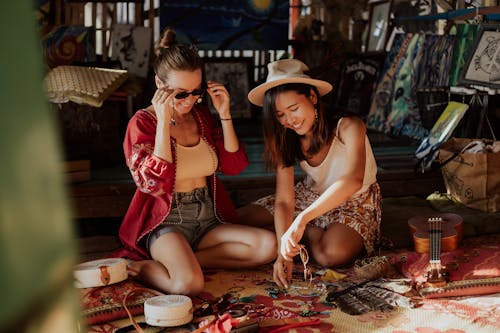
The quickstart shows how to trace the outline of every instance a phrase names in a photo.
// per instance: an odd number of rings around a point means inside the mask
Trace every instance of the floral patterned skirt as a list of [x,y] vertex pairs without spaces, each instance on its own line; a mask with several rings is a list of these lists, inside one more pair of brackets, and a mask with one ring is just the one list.
[[[337,207],[309,222],[320,228],[327,229],[333,222],[344,224],[357,231],[363,238],[365,249],[369,255],[373,254],[375,246],[379,242],[380,238],[381,206],[381,193],[378,183],[373,183],[366,191],[356,194]],[[312,190],[301,181],[295,185],[295,217],[318,198],[320,194]],[[275,194],[273,194],[259,199],[253,203],[265,207],[274,217]]]

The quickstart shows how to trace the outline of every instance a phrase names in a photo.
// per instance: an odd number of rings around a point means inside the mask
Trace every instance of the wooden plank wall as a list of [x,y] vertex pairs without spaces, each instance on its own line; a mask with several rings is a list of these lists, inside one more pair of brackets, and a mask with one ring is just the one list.
[[[95,48],[98,55],[102,55],[102,60],[107,61],[109,56],[111,39],[111,32],[114,24],[133,24],[137,26],[145,26],[152,27],[151,38],[153,46],[160,36],[159,25],[159,8],[155,7],[155,0],[53,0],[55,12],[55,24],[92,26],[95,27],[95,39],[96,43]],[[254,83],[264,81],[267,74],[266,64],[287,55],[288,50],[207,50],[200,50],[200,56],[209,58],[214,57],[233,58],[244,57],[253,59],[253,73],[250,73],[250,78],[253,79]]]
[[[95,27],[95,48],[98,54],[102,55],[102,60],[107,61],[109,56],[112,27],[116,24],[133,24],[137,26],[143,26],[146,17],[144,10],[144,0],[105,0],[97,1],[75,0],[55,0],[56,21],[55,24],[90,26]],[[154,32],[152,31],[151,38],[153,39]]]

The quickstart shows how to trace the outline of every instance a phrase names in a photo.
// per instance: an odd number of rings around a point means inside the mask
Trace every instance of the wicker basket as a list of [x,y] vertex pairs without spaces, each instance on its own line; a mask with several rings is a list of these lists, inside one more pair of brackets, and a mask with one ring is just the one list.
[[354,266],[354,270],[357,276],[366,279],[370,279],[368,280],[379,278],[385,275],[390,265],[389,261],[388,261],[387,257],[383,256],[375,256],[356,260]]

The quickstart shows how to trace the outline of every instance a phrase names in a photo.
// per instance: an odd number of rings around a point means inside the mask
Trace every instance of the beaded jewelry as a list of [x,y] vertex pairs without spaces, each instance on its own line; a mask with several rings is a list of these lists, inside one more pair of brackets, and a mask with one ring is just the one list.
[[174,101],[172,98],[171,107],[171,115],[170,124],[174,126],[176,125],[176,121],[174,117],[175,110],[174,105]]

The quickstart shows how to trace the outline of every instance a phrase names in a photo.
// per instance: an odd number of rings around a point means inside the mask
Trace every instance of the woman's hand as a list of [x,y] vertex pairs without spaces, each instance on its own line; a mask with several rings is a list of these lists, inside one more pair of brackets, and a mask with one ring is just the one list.
[[230,108],[230,97],[228,92],[224,85],[211,81],[207,81],[207,91],[211,98],[214,107],[218,113],[221,119],[231,119]]
[[293,261],[289,261],[285,260],[281,255],[278,255],[276,260],[273,266],[273,279],[277,284],[281,288],[288,288],[291,281],[292,275],[293,265]]
[[177,91],[171,89],[163,88],[158,88],[155,92],[152,99],[152,104],[159,124],[168,124],[173,116],[174,108],[174,97]]
[[291,260],[300,252],[300,247],[299,243],[304,233],[307,222],[304,219],[302,214],[299,214],[295,219],[286,232],[282,235],[281,240],[280,254],[286,260]]

